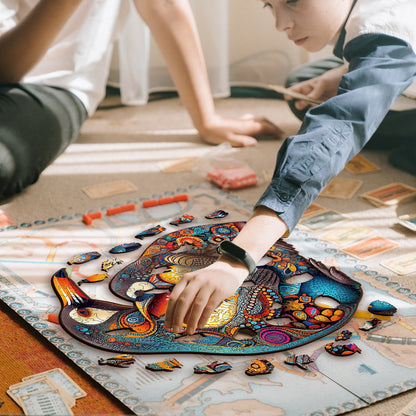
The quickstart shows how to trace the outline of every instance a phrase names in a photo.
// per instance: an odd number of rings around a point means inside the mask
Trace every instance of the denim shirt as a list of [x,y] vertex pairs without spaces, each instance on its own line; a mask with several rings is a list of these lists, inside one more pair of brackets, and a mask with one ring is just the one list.
[[377,33],[358,36],[347,43],[342,52],[342,56],[349,64],[349,70],[342,78],[338,88],[337,95],[308,111],[299,131],[296,135],[287,138],[278,152],[275,170],[270,184],[256,204],[265,206],[276,212],[288,227],[289,233],[293,230],[303,213],[318,196],[323,189],[344,167],[348,161],[364,147],[384,118],[393,103],[406,88],[416,80],[416,56],[410,44],[399,38]]

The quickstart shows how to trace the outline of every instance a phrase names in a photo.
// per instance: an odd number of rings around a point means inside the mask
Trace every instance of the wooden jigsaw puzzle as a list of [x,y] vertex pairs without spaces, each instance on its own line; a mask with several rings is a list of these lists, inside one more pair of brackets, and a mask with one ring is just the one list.
[[[255,354],[279,351],[299,346],[324,336],[343,326],[354,314],[362,294],[360,285],[335,268],[329,268],[315,260],[302,257],[290,244],[280,240],[266,253],[270,261],[259,267],[233,296],[223,301],[214,311],[205,327],[197,329],[196,336],[189,337],[174,333],[164,327],[164,318],[170,291],[185,272],[193,271],[210,264],[218,257],[217,246],[223,240],[232,240],[243,227],[244,222],[229,222],[220,224],[201,225],[172,232],[158,238],[147,247],[137,260],[122,269],[113,277],[110,286],[113,293],[132,303],[131,307],[91,298],[70,279],[65,268],[60,270],[52,277],[52,284],[62,303],[60,318],[62,326],[68,333],[81,341],[98,348],[125,353],[166,353],[191,352],[225,354]],[[316,300],[320,297],[329,298],[338,304],[334,307],[317,305]],[[304,283],[290,283],[291,278],[304,274],[308,276]],[[290,322],[272,325],[271,321],[284,317]],[[235,338],[242,332],[250,332],[251,336]]]

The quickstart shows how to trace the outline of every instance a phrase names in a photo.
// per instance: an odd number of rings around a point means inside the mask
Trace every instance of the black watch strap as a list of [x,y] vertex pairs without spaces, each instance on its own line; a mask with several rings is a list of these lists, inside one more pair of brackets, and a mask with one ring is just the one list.
[[246,266],[251,275],[256,269],[256,264],[254,260],[245,250],[233,243],[227,240],[223,240],[217,248],[218,253],[227,255],[239,261]]

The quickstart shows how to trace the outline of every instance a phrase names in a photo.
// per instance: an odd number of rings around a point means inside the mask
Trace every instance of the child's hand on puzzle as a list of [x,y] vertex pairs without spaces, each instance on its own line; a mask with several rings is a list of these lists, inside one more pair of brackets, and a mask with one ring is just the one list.
[[204,327],[214,309],[218,307],[221,302],[234,294],[237,289],[243,282],[248,275],[247,268],[241,264],[227,259],[227,261],[220,260],[203,269],[198,270],[194,272],[184,274],[175,287],[172,292],[169,300],[165,317],[165,327],[178,333],[183,331],[183,324],[186,324],[186,334],[193,334],[197,328]]
[[280,140],[283,137],[284,133],[280,128],[267,119],[262,117],[258,117],[248,114],[238,119],[228,118],[216,115],[206,122],[202,126],[198,128],[199,132],[204,140],[213,144],[219,144],[225,142],[229,142],[232,146],[237,147],[253,146],[257,143],[256,137],[263,135],[273,136]]
[[[348,68],[346,64],[342,66],[329,70],[322,75],[299,83],[289,88],[292,91],[306,95],[310,99],[323,102],[336,95],[339,84],[343,75],[347,72]],[[297,100],[294,106],[299,110],[303,110],[314,105],[305,101]],[[292,100],[293,97],[285,95],[285,100]]]

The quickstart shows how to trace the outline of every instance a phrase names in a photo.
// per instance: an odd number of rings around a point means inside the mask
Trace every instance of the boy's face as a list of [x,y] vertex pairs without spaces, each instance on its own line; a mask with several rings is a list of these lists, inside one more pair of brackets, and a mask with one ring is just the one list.
[[265,6],[270,8],[275,19],[275,26],[278,31],[285,32],[288,38],[293,41],[296,45],[301,46],[309,52],[316,52],[324,47],[338,34],[344,23],[352,6],[353,0],[269,0],[271,1],[262,0]]

